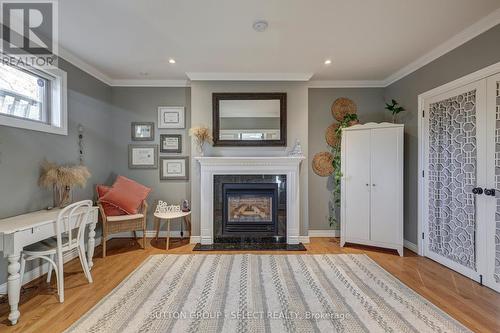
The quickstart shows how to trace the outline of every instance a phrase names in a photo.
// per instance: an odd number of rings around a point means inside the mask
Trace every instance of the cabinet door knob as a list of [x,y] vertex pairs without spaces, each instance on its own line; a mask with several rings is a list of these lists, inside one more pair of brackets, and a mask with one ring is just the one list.
[[375,185],[377,184],[372,184],[373,187],[377,186]]

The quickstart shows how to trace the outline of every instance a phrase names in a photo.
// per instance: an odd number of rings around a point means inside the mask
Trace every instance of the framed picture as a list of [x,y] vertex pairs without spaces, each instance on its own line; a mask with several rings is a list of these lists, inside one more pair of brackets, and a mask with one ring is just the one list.
[[158,109],[158,128],[181,129],[185,128],[185,111],[184,107],[168,107],[160,106]]
[[153,144],[143,145],[136,145],[132,144],[128,146],[129,164],[129,169],[154,169],[158,168],[158,146]]
[[152,122],[132,122],[131,127],[131,136],[133,141],[153,141],[154,139],[154,128],[155,124]]
[[182,151],[182,135],[178,134],[161,134],[160,137],[160,152],[163,153],[181,153]]
[[188,157],[160,157],[160,180],[189,180],[189,161]]

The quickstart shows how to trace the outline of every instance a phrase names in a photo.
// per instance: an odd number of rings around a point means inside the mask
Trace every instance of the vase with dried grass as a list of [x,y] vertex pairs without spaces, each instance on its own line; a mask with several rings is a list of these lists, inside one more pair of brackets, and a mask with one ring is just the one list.
[[88,179],[91,175],[87,168],[81,165],[60,165],[47,161],[43,161],[41,165],[41,174],[39,180],[39,185],[46,188],[53,188],[53,203],[54,207],[62,208],[71,203],[71,191],[74,186],[84,187]]
[[189,135],[193,137],[197,146],[200,156],[204,156],[204,148],[205,144],[212,144],[213,142],[213,138],[208,127],[202,126],[198,127],[194,127],[189,130]]

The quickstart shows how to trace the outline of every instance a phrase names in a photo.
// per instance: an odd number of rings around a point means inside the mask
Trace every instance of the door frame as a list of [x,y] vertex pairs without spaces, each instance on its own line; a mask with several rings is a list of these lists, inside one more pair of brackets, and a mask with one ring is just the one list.
[[426,172],[425,148],[425,138],[427,133],[427,129],[425,125],[425,114],[424,116],[426,102],[434,96],[439,95],[483,79],[496,74],[500,72],[500,62],[494,64],[474,72],[450,82],[430,90],[418,95],[418,175],[418,206],[417,219],[418,223],[417,228],[417,250],[420,257],[425,255],[425,245],[423,237],[423,231],[426,230],[427,222],[425,218],[426,214],[424,210],[426,196],[425,191],[424,172]]

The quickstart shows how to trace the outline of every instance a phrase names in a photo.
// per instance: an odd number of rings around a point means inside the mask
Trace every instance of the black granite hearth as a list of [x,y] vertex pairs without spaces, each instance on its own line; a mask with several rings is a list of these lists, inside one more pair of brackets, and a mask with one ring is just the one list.
[[247,250],[255,250],[268,251],[272,250],[281,251],[308,251],[302,243],[297,244],[275,243],[239,243],[215,243],[211,245],[204,245],[197,243],[193,249],[193,251],[224,251]]

